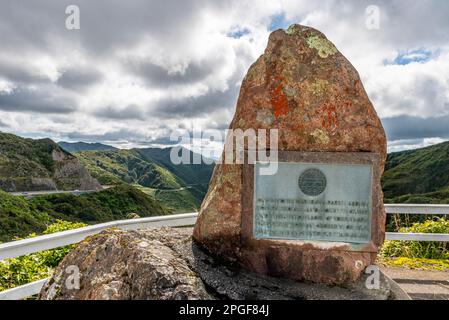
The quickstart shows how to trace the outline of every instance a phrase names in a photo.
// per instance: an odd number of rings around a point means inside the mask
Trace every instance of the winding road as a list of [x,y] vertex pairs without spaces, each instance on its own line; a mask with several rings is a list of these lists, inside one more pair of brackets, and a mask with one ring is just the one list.
[[68,194],[79,195],[87,193],[92,193],[104,190],[109,188],[112,186],[102,186],[102,189],[96,190],[95,189],[89,190],[53,190],[33,191],[11,192],[8,193],[15,196],[23,196],[29,198],[30,198],[43,195],[64,194]]

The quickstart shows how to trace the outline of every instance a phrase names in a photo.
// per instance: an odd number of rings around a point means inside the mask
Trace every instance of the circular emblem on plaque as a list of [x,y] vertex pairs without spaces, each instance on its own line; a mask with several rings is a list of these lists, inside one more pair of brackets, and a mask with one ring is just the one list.
[[303,172],[300,176],[298,180],[298,184],[300,189],[305,195],[314,197],[320,195],[325,191],[327,183],[326,177],[323,172],[318,169],[308,169]]

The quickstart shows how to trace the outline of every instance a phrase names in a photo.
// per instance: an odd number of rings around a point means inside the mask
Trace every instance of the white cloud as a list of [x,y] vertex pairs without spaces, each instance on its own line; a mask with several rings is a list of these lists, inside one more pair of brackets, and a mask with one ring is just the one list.
[[[290,22],[303,23],[323,31],[355,66],[380,116],[392,119],[405,115],[426,118],[449,115],[449,2],[439,1],[357,1],[330,0],[314,1],[281,0],[277,1],[205,1],[201,0],[152,2],[142,0],[118,1],[78,1],[81,12],[81,30],[72,32],[65,29],[65,8],[71,1],[38,0],[23,6],[12,0],[0,0],[0,41],[2,45],[0,56],[0,98],[19,88],[40,93],[34,96],[18,96],[17,100],[3,100],[11,104],[0,108],[0,118],[13,132],[48,135],[54,138],[109,138],[127,146],[167,137],[170,129],[195,123],[207,127],[225,128],[233,115],[240,82],[249,66],[264,51],[273,17],[281,18],[279,24]],[[372,4],[378,5],[381,14],[380,30],[369,30],[365,27],[366,7]],[[409,62],[402,65],[392,64],[400,55]],[[419,49],[436,53],[426,57],[419,53]],[[405,143],[392,142],[395,148],[406,148]],[[57,114],[58,110],[64,112],[71,111],[69,115]],[[440,140],[426,140],[430,143]]]
[[396,152],[406,150],[410,150],[420,148],[422,148],[436,144],[444,142],[446,140],[439,138],[425,138],[423,139],[416,139],[398,140],[391,142],[388,147],[388,152]]

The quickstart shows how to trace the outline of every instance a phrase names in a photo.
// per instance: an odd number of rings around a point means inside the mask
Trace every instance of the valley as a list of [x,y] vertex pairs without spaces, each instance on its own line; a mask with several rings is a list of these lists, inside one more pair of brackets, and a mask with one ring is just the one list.
[[[141,217],[198,211],[207,190],[214,166],[205,164],[187,164],[174,165],[170,160],[170,148],[119,149],[99,143],[55,143],[48,139],[35,140],[21,138],[11,134],[0,133],[0,187],[4,192],[0,191],[0,241],[5,241],[34,232],[40,233],[49,224],[57,220],[91,224],[139,216]],[[445,204],[449,203],[449,141],[425,148],[394,153],[388,155],[382,182],[386,203],[424,203]],[[393,223],[389,221],[386,229],[394,229]],[[195,155],[188,151],[191,158]],[[105,185],[108,189],[101,190]]]

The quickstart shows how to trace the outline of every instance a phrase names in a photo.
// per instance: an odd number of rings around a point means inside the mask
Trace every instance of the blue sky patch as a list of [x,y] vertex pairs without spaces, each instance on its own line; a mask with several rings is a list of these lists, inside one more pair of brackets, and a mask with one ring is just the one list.
[[385,61],[385,64],[400,65],[406,65],[414,62],[423,63],[430,61],[434,56],[434,53],[430,50],[421,49],[417,50],[414,50],[403,53],[399,53],[396,58],[392,61]]
[[241,37],[251,33],[250,32],[247,28],[242,28],[238,27],[227,33],[227,36],[230,37],[237,39],[241,38]]
[[277,14],[272,16],[271,22],[268,28],[269,32],[274,31],[280,29],[284,29],[288,28],[291,23],[285,18],[285,14],[283,13],[279,14]]

